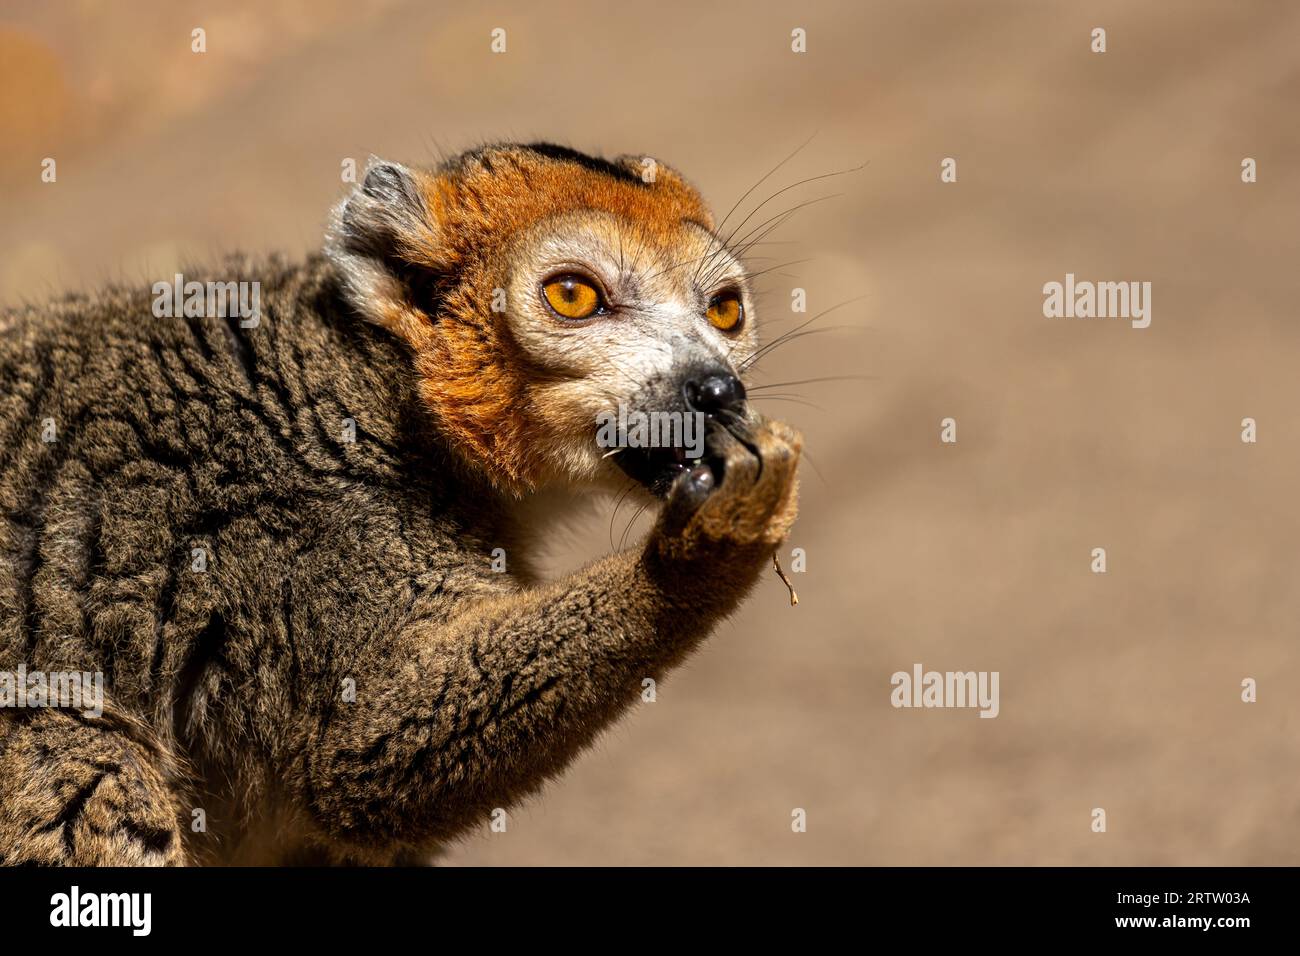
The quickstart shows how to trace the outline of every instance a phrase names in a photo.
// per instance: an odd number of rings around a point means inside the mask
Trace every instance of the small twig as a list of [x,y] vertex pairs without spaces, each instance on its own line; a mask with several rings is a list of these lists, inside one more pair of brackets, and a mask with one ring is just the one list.
[[799,600],[796,592],[783,570],[779,562],[778,553],[774,550],[772,557],[774,568],[781,580],[789,590],[791,607],[798,606]]

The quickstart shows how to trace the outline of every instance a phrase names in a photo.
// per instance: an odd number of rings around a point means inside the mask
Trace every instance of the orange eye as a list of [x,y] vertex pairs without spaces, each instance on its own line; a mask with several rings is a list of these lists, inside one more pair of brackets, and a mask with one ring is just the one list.
[[739,326],[743,318],[743,307],[739,297],[734,293],[728,292],[717,295],[710,302],[707,310],[706,316],[713,326],[723,331],[733,331]]
[[594,287],[578,275],[562,275],[549,280],[542,288],[546,301],[555,312],[566,319],[578,320],[587,318],[597,312],[601,304],[600,295]]

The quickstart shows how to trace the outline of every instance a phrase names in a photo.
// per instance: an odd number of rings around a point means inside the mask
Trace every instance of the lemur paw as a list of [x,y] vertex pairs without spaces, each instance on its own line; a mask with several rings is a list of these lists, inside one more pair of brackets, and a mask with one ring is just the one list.
[[668,560],[748,558],[756,562],[766,560],[789,533],[797,514],[797,465],[803,441],[799,432],[779,421],[761,418],[731,430],[712,426],[707,437],[707,460],[679,476],[671,489],[652,540],[660,556]]

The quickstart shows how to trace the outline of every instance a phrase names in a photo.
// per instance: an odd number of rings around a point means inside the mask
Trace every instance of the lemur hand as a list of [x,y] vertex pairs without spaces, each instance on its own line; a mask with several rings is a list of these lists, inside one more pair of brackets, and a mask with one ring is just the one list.
[[734,575],[744,570],[756,573],[790,531],[797,514],[797,465],[803,441],[799,432],[781,422],[760,417],[730,430],[712,424],[706,441],[706,460],[678,477],[670,491],[662,514],[648,542],[662,560],[673,562],[717,562],[717,567],[701,571],[713,575]]

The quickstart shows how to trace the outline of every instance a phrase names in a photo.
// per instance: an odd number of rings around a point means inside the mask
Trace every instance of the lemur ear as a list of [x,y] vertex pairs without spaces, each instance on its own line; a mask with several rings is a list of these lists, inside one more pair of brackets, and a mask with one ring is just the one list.
[[413,272],[436,268],[437,226],[427,204],[424,175],[403,165],[371,157],[362,182],[334,209],[325,245],[326,254],[339,270],[348,300],[366,318],[388,326],[397,321],[397,314],[411,306],[412,291],[409,287]]

